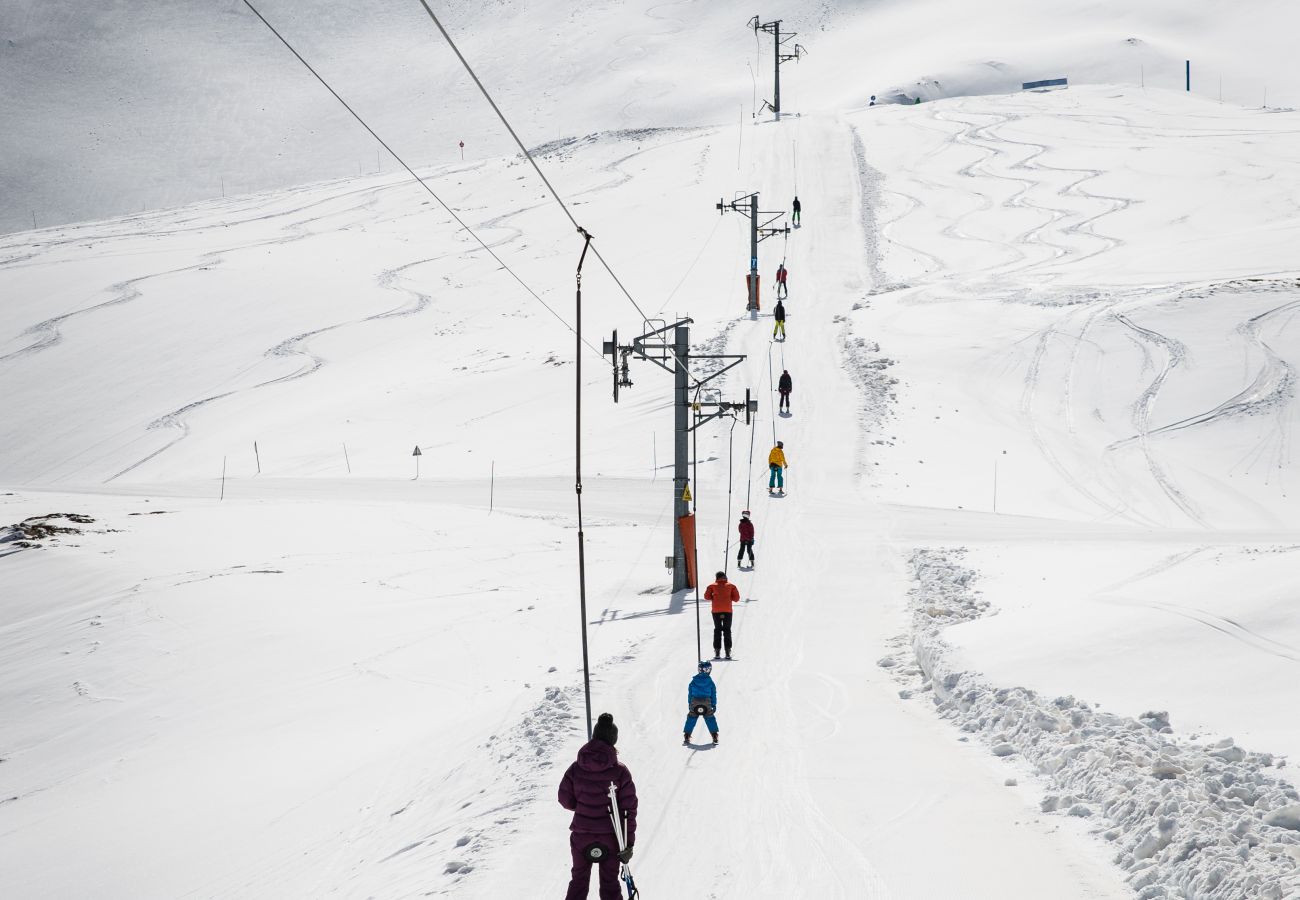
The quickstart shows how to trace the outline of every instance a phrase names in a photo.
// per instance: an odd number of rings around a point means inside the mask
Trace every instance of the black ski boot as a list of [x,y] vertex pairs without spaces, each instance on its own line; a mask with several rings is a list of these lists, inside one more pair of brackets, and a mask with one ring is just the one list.
[[719,742],[719,732],[711,732],[712,736],[712,743],[717,746]]

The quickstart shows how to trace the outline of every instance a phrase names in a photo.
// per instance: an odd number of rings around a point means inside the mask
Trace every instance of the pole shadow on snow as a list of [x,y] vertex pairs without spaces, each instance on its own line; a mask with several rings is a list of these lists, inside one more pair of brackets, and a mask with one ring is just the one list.
[[591,621],[590,625],[598,625],[617,620],[626,621],[649,617],[679,614],[683,612],[687,600],[694,595],[693,589],[685,589],[673,593],[669,606],[664,609],[635,612],[624,615],[618,608],[607,608],[603,610],[599,619]]

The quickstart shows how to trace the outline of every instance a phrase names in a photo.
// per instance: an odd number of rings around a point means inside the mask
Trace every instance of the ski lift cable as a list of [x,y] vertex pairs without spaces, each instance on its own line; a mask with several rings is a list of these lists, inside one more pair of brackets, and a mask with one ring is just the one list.
[[[698,457],[697,438],[699,429],[694,427],[691,431],[691,481],[697,488],[693,493],[691,500],[691,512],[697,525],[697,532],[691,549],[693,566],[695,574],[694,581],[697,641],[696,660],[704,660],[702,644],[700,573],[698,561],[698,547],[699,541],[698,528]],[[696,405],[700,399],[701,387],[697,385],[695,393]]]
[[[452,218],[471,237],[540,304],[567,328],[576,334],[576,330],[514,271],[404,160],[343,98],[260,12],[249,0],[242,1],[254,14],[308,70],[370,134]],[[584,341],[587,347],[599,356],[599,350],[589,343]]]
[[[419,0],[421,5],[504,126],[574,228],[581,232],[582,228],[578,223],[561,196],[551,183],[486,88],[426,0]],[[645,312],[593,243],[591,251],[641,317],[644,325],[649,329],[650,321]],[[694,379],[684,361],[677,357],[675,351],[669,350],[668,354],[687,372],[689,378]]]
[[[774,338],[769,343],[768,356],[769,378],[769,394],[775,393],[775,385],[772,370],[772,348],[776,343]],[[775,415],[772,420],[772,426],[773,442],[775,446],[777,438],[776,433]]]
[[[752,506],[751,502],[752,498],[753,472],[753,458],[755,438],[757,429],[756,425],[750,429],[751,439],[749,452],[748,469],[747,485],[746,508],[752,510]],[[758,418],[756,413],[755,418]]]
[[729,432],[728,457],[728,497],[726,523],[726,540],[724,552],[723,569],[727,568],[730,557],[730,531],[732,515],[733,474],[734,468],[734,432],[739,417],[732,414],[732,423]]
[[715,218],[713,227],[700,249],[695,258],[682,277],[656,312],[656,316],[661,314],[665,308],[685,282],[713,240],[724,218],[720,216]]

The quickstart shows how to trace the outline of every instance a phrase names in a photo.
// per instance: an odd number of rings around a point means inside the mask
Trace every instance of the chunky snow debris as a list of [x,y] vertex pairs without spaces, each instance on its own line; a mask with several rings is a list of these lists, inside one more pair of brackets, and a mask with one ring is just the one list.
[[1275,900],[1300,896],[1300,794],[1279,775],[1285,761],[1236,746],[1231,737],[1207,744],[1175,738],[1166,711],[1147,711],[1137,719],[1110,714],[1072,697],[1047,698],[1025,688],[997,688],[982,681],[976,674],[952,670],[941,632],[947,625],[979,617],[990,609],[973,586],[978,573],[961,565],[964,549],[924,549],[914,551],[909,561],[915,583],[909,594],[914,629],[913,644],[925,684],[942,715],[987,743],[994,755],[1023,759],[1042,777],[1047,791],[1041,804],[1042,811],[1092,819],[1099,834],[1115,846],[1114,858],[1141,900],[1253,898]]

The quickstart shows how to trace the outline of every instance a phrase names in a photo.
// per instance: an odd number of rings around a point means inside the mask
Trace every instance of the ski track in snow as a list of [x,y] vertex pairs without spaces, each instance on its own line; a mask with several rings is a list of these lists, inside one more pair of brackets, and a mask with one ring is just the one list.
[[[395,317],[419,314],[430,307],[431,297],[414,291],[414,305],[407,304],[369,316],[335,323],[290,336],[264,352],[263,359],[302,358],[302,363],[295,371],[245,387],[212,393],[155,418],[145,426],[146,432],[161,429],[177,430],[177,434],[161,446],[106,478],[103,483],[110,483],[139,468],[169,450],[191,433],[187,417],[196,411],[216,402],[251,391],[308,377],[325,365],[326,361],[311,351],[307,344],[312,338],[344,328]],[[285,235],[241,244],[202,255],[204,262],[172,271],[186,271],[220,264],[227,255],[265,246],[280,246],[314,236],[309,226],[329,219],[346,218],[370,208],[381,192],[398,188],[410,189],[411,183],[404,181],[347,192],[307,204],[290,211],[256,216],[245,221],[263,221],[321,206],[343,197],[364,197],[361,203],[285,223],[281,228]],[[59,343],[57,324],[70,317],[136,299],[142,294],[133,285],[146,280],[174,273],[170,271],[140,277],[117,287],[129,287],[127,294],[106,303],[43,323],[44,335],[39,345],[16,352],[34,352]],[[464,255],[457,249],[431,258],[414,261],[380,273],[377,277],[380,287],[391,288],[397,275],[413,266]],[[480,229],[498,228],[506,220],[537,208],[538,204],[481,223]],[[522,232],[510,225],[507,236],[488,244],[494,248],[522,239]],[[60,463],[65,465],[100,445],[101,441],[81,449],[77,455]],[[482,162],[451,170],[448,175],[482,167]],[[121,436],[135,427],[129,427],[105,440]],[[252,368],[251,364],[232,377],[237,378]]]
[[295,371],[269,379],[250,386],[217,393],[189,403],[150,422],[146,429],[173,429],[180,432],[162,446],[106,479],[104,483],[110,483],[154,459],[188,436],[191,430],[186,417],[198,409],[225,398],[307,377],[326,365],[326,360],[310,350],[308,343],[311,339],[337,330],[391,318],[417,315],[430,308],[431,298],[425,294],[394,286],[399,275],[405,270],[441,259],[441,257],[417,260],[380,273],[377,279],[381,287],[406,291],[414,296],[414,300],[385,311],[357,319],[336,323],[292,336],[265,351],[264,357],[273,359],[298,357],[303,360]]
[[1113,318],[1140,339],[1163,351],[1163,360],[1155,378],[1133,404],[1133,423],[1138,432],[1136,439],[1142,451],[1153,479],[1168,498],[1193,522],[1203,527],[1207,524],[1196,507],[1183,491],[1179,489],[1154,452],[1150,440],[1152,414],[1161,389],[1172,373],[1186,359],[1187,349],[1181,342],[1135,323],[1122,313],[1114,312]]
[[[1016,189],[999,203],[987,192],[972,188],[977,204],[949,221],[939,233],[954,239],[1013,246],[1018,256],[1014,261],[978,266],[964,274],[936,271],[916,279],[916,287],[931,289],[959,278],[969,281],[974,274],[990,280],[989,291],[993,299],[1046,305],[1039,295],[1032,298],[1001,280],[1010,275],[1035,278],[1037,294],[1062,274],[1061,265],[1073,265],[1126,245],[1124,240],[1097,232],[1096,225],[1104,217],[1130,209],[1135,200],[1086,190],[1085,184],[1106,174],[1105,170],[1051,165],[1045,159],[1052,149],[1045,144],[1008,138],[1002,132],[1024,117],[1011,114],[978,113],[978,122],[962,107],[974,101],[958,101],[951,113],[937,110],[929,115],[933,122],[959,125],[958,130],[935,128],[919,119],[907,123],[917,129],[941,132],[943,141],[918,158],[918,165],[959,147],[977,149],[981,158],[962,164],[955,173],[964,178],[1010,182]],[[1268,313],[1255,326],[1243,325],[1243,332],[1260,346],[1269,364],[1252,385],[1214,409],[1168,425],[1152,424],[1157,397],[1185,349],[1116,312],[1122,303],[1130,306],[1133,297],[1080,296],[1067,288],[1067,305],[1090,304],[1081,325],[1069,324],[1078,313],[1072,310],[1032,338],[1035,348],[1029,359],[1020,411],[1044,460],[1080,495],[1096,506],[1103,517],[1126,516],[1147,524],[1156,524],[1121,495],[1108,500],[1091,488],[1089,477],[1072,469],[1053,448],[1037,414],[1043,367],[1055,354],[1054,345],[1064,341],[1071,347],[1063,388],[1064,438],[1075,437],[1074,402],[1078,356],[1092,329],[1108,319],[1119,322],[1139,340],[1145,354],[1156,348],[1166,358],[1153,380],[1134,403],[1136,435],[1101,449],[1105,458],[1130,442],[1140,445],[1152,480],[1181,514],[1202,527],[1205,519],[1159,458],[1150,438],[1181,428],[1279,403],[1292,393],[1293,373],[1289,364],[1251,331],[1268,323]],[[1032,209],[1042,214],[1045,220],[1007,242],[981,237],[966,224],[994,207]],[[1032,195],[1048,182],[1035,178],[1036,172],[1051,178],[1067,176],[1066,182],[1052,191],[1059,198],[1077,197],[1103,208],[1088,214],[1036,203]],[[892,226],[921,209],[920,199],[891,186],[891,192],[905,199],[910,207],[888,223],[884,234],[895,246]],[[934,191],[945,191],[945,187],[912,171],[908,177]],[[1133,123],[1119,116],[1101,117],[1104,125],[1132,129]],[[1031,245],[1051,247],[1049,258],[1024,250]],[[1001,174],[992,167],[999,161],[1014,175]],[[1271,312],[1280,316],[1292,310],[1286,304]],[[1076,238],[1085,238],[1094,247],[1081,246]],[[1276,441],[1285,444],[1285,434],[1279,430]],[[1026,152],[1012,154],[1012,147]]]
[[[1159,395],[1189,351],[1182,343],[1136,324],[1125,315],[1115,312],[1112,317],[1131,332],[1144,348],[1153,347],[1163,351],[1163,361],[1156,376],[1134,405],[1134,425],[1138,434],[1113,442],[1104,449],[1111,455],[1135,445],[1143,452],[1153,477],[1168,497],[1193,521],[1204,526],[1203,518],[1160,463],[1152,439],[1211,424],[1236,416],[1275,413],[1276,421],[1270,433],[1259,439],[1255,455],[1262,456],[1270,444],[1276,445],[1275,457],[1284,460],[1288,443],[1285,415],[1295,394],[1295,369],[1264,339],[1263,332],[1277,320],[1290,321],[1291,315],[1300,309],[1300,300],[1291,300],[1248,318],[1234,330],[1244,338],[1246,346],[1255,348],[1264,362],[1246,386],[1211,408],[1163,425],[1153,425],[1152,420]],[[1294,293],[1300,286],[1293,280],[1260,280],[1228,282],[1182,292],[1173,298],[1212,298],[1222,294],[1255,293],[1268,290]]]

